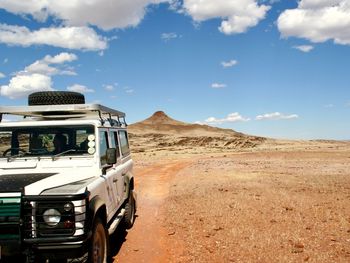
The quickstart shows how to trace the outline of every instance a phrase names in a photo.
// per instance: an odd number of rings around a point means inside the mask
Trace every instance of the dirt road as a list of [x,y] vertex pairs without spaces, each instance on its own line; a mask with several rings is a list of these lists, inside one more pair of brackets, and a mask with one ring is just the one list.
[[214,155],[168,156],[164,159],[148,155],[137,161],[135,172],[139,204],[138,217],[133,228],[127,233],[119,233],[111,245],[114,262],[172,262],[176,263],[201,262],[205,263],[222,262],[350,262],[350,173],[350,149],[340,150],[318,151],[292,151],[252,152]]
[[126,262],[130,263],[137,262],[150,262],[154,263],[167,261],[167,250],[164,246],[164,237],[169,234],[162,226],[163,218],[160,209],[168,195],[170,183],[173,177],[181,170],[191,164],[190,160],[182,161],[172,161],[164,163],[158,163],[144,167],[136,167],[135,171],[137,192],[138,206],[137,216],[134,227],[128,232],[117,233],[115,238],[111,239],[111,249],[114,256],[114,262],[118,262],[122,263]]

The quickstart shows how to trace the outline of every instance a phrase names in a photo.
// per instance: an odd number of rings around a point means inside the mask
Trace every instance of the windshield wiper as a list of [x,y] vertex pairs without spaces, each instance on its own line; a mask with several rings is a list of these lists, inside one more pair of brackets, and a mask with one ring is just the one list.
[[77,149],[69,149],[65,151],[64,151],[52,156],[52,160],[54,161],[56,157],[58,157],[70,152],[77,152]]

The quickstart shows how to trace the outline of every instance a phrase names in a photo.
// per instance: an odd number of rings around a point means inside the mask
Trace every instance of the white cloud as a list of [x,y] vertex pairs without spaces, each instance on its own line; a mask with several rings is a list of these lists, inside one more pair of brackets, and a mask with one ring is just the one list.
[[122,88],[124,89],[124,91],[129,94],[131,94],[135,92],[134,89],[131,88],[127,86],[126,86]]
[[309,45],[301,45],[297,46],[293,46],[293,48],[303,52],[306,53],[307,53],[313,50],[314,48],[313,46]]
[[47,14],[47,10],[45,10],[45,6],[48,1],[46,0],[28,0],[24,1],[18,0],[1,0],[0,3],[0,8],[2,8],[8,11],[9,12],[17,14],[30,14],[38,20],[41,21],[46,18]]
[[179,37],[176,33],[172,32],[168,33],[162,33],[161,35],[161,39],[165,41],[166,42],[171,41],[169,40],[175,39]]
[[72,53],[63,52],[59,54],[54,56],[46,55],[43,60],[44,61],[49,64],[61,64],[67,62],[71,62],[77,60],[77,56],[76,55]]
[[224,67],[222,68],[227,68],[232,67],[238,64],[238,61],[236,60],[231,60],[229,61],[225,61],[221,62],[221,65]]
[[36,73],[38,73],[48,75],[54,75],[58,73],[58,69],[50,66],[42,61],[37,61],[32,64],[28,66],[24,69],[25,72]]
[[195,123],[200,124],[208,124],[212,125],[219,124],[237,122],[246,122],[250,120],[249,118],[245,118],[241,116],[238,112],[234,112],[229,114],[224,118],[219,119],[214,117],[210,117],[208,118],[203,122],[198,121]]
[[6,58],[3,60],[3,64],[5,64],[9,61],[8,58]]
[[48,91],[52,90],[52,81],[50,77],[45,75],[35,73],[28,75],[18,75],[13,77],[8,85],[4,85],[0,87],[1,88],[0,92],[1,96],[5,96],[13,99],[23,97],[28,95],[33,92],[40,91]]
[[323,106],[326,108],[334,108],[334,104],[327,104]]
[[200,22],[211,19],[217,18],[221,18],[222,20],[219,30],[223,33],[228,35],[246,32],[249,28],[257,25],[265,16],[270,7],[265,5],[258,5],[258,0],[237,0],[233,1],[223,0],[184,0],[183,9],[190,15],[191,15],[195,22]]
[[73,68],[66,67],[65,63],[71,62],[77,59],[77,57],[75,54],[63,52],[55,56],[46,55],[43,59],[38,60],[31,64],[25,67],[24,70],[15,73],[13,77],[10,80],[8,85],[1,86],[0,95],[8,97],[12,99],[18,98],[26,96],[31,93],[37,91],[48,91],[53,90],[52,85],[53,85],[52,78],[53,75],[72,75],[77,74],[71,69]]
[[14,45],[26,47],[33,45],[50,45],[52,46],[70,49],[89,50],[102,50],[107,48],[107,40],[97,34],[92,28],[84,27],[58,27],[42,28],[33,32],[26,27],[0,24],[0,43],[4,43],[8,45]]
[[77,84],[75,84],[66,88],[68,89],[66,90],[70,91],[82,93],[90,93],[95,92],[94,90],[87,87],[83,85]]
[[222,83],[213,83],[212,82],[211,87],[215,89],[219,89],[227,87],[227,85]]
[[103,85],[105,90],[110,92],[115,90],[115,86],[113,85],[107,84],[109,85]]
[[75,26],[81,26],[94,25],[104,30],[108,30],[118,28],[135,27],[141,22],[147,10],[147,6],[151,4],[158,4],[162,2],[168,2],[171,0],[120,0],[116,1],[110,0],[94,0],[84,1],[80,0],[62,1],[32,0],[2,0],[0,3],[0,8],[6,9],[8,11],[17,14],[27,14],[32,15],[37,21],[45,21],[49,15],[62,20],[66,25]]
[[[25,68],[24,71],[18,72],[21,74],[26,74],[37,73],[47,75],[76,75],[76,73],[71,69],[73,68],[67,68],[63,67],[62,71],[58,66],[62,65],[67,62],[71,62],[75,60],[77,60],[77,56],[75,54],[63,52],[55,56],[46,55],[43,59],[35,61],[35,62]],[[50,66],[50,64],[55,64],[56,66],[57,67]]]
[[350,45],[350,0],[301,0],[299,3],[297,8],[283,11],[279,17],[277,23],[279,30],[283,38],[292,37],[297,37],[307,39],[315,43],[326,42],[324,41],[333,40],[336,44]]
[[0,73],[0,79],[3,78],[7,77],[5,75],[5,73],[4,75],[1,71]]
[[134,93],[134,89],[126,89],[125,92],[129,94],[130,94]]
[[279,112],[275,112],[273,113],[269,113],[261,115],[256,116],[255,120],[286,120],[299,118],[300,117],[296,114],[286,115]]

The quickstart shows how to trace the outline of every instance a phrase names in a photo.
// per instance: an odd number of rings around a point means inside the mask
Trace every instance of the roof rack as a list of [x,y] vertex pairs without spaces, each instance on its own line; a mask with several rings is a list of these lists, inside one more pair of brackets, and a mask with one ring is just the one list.
[[34,117],[43,119],[48,120],[60,119],[79,118],[90,116],[97,114],[100,120],[102,125],[107,121],[109,122],[111,126],[120,126],[124,125],[127,126],[125,119],[125,113],[109,108],[99,104],[66,104],[62,105],[51,105],[29,106],[0,106],[0,123],[2,120],[2,115],[4,114],[22,116],[25,118],[28,117]]

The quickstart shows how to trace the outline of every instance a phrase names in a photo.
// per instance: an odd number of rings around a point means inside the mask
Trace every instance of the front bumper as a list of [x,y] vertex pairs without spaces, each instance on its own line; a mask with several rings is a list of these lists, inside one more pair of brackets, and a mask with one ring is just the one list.
[[[9,204],[6,200],[6,208],[0,201],[0,237],[1,255],[6,257],[15,255],[33,253],[48,258],[52,257],[57,258],[70,258],[79,257],[85,254],[92,232],[89,229],[87,220],[88,216],[88,202],[89,192],[81,194],[68,196],[24,196],[20,197],[20,204],[16,199],[16,210],[14,204]],[[43,227],[42,215],[40,211],[40,206],[47,206],[61,204],[69,201],[75,204],[82,204],[79,206],[74,206],[73,215],[74,224],[71,234],[63,233],[62,227],[52,228]],[[9,217],[9,211],[12,213]]]

